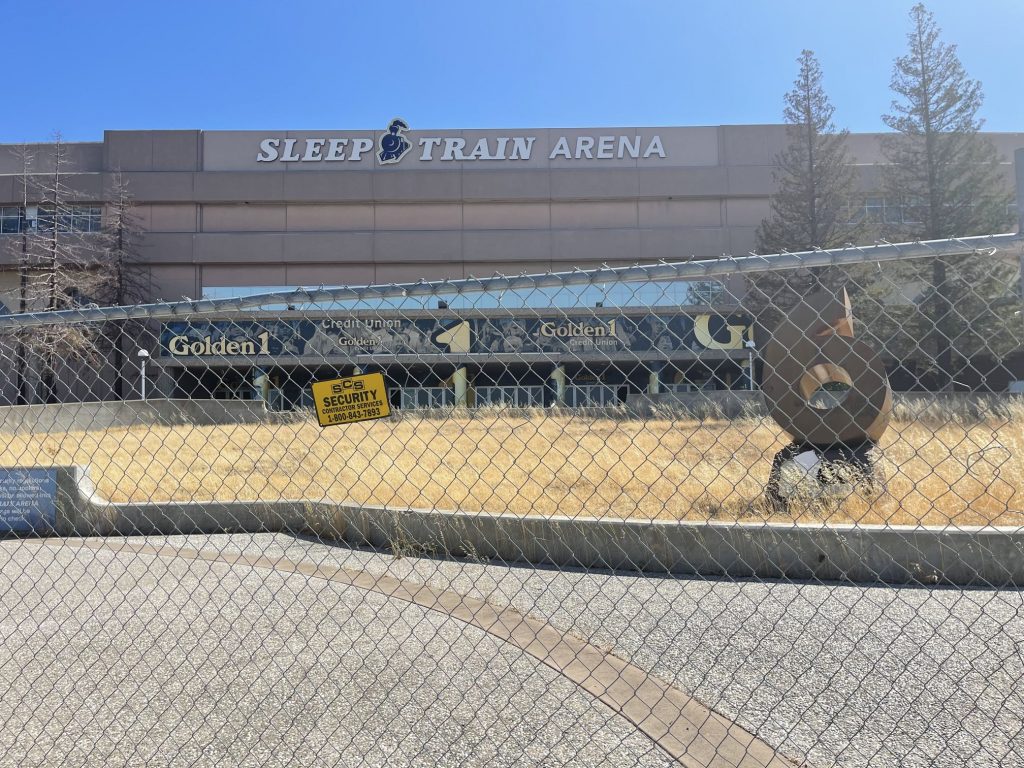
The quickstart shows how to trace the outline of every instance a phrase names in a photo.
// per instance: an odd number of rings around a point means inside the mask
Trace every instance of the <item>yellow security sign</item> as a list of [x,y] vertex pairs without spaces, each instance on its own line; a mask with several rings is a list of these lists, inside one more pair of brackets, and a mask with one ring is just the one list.
[[312,383],[312,394],[320,427],[352,423],[390,416],[390,407],[382,373],[371,373],[344,378]]

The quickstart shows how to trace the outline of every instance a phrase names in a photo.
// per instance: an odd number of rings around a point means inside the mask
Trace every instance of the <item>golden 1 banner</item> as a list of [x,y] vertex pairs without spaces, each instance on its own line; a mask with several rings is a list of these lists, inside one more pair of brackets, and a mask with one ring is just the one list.
[[690,358],[706,350],[742,350],[750,334],[750,318],[744,315],[661,313],[568,316],[432,317],[425,318],[389,317],[378,315],[327,315],[320,317],[171,322],[164,325],[161,337],[161,356],[174,358],[251,356],[346,357],[357,355],[441,355],[546,354],[556,358],[560,355],[654,353],[662,355],[689,353]]

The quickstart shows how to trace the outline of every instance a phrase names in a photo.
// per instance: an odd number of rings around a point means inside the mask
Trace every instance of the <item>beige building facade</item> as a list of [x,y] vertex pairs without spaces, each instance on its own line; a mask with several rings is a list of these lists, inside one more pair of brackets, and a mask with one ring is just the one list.
[[[102,142],[70,145],[70,183],[82,204],[102,202],[112,174],[120,172],[134,195],[146,235],[142,251],[151,276],[150,299],[197,298],[210,288],[384,283],[551,270],[745,254],[754,247],[756,225],[768,214],[775,157],[787,140],[784,125],[461,131],[399,129],[393,135],[386,126],[374,131],[107,131]],[[0,208],[20,206],[19,161],[9,147],[0,149]],[[850,136],[851,156],[862,166],[865,188],[871,188],[881,157],[876,133]],[[1024,145],[1024,134],[988,134],[1002,154],[1009,188],[1013,150]],[[0,236],[0,269],[11,269],[17,262],[18,238]],[[45,172],[47,146],[37,147],[37,167]],[[381,146],[392,136],[400,140],[389,156]],[[869,201],[878,215],[885,201]]]
[[[139,245],[148,300],[235,296],[294,287],[356,285],[555,271],[748,254],[755,246],[756,227],[768,214],[776,158],[788,140],[784,125],[477,130],[421,130],[397,117],[376,129],[349,131],[106,131],[101,142],[66,144],[74,229],[98,230],[115,176],[128,184],[144,234]],[[307,383],[351,363],[353,349],[342,349],[349,338],[362,356],[386,370],[397,386],[449,386],[452,374],[473,360],[478,380],[497,387],[526,380],[498,356],[536,353],[527,378],[549,405],[552,376],[609,385],[619,399],[667,380],[682,386],[749,387],[741,306],[720,306],[698,292],[677,303],[676,317],[602,314],[578,306],[565,324],[588,322],[581,334],[610,334],[622,361],[603,371],[589,370],[579,351],[558,346],[559,316],[538,318],[538,306],[507,328],[485,313],[461,318],[471,325],[474,345],[463,361],[434,342],[436,311],[405,322],[385,340],[364,329],[364,343],[336,328],[338,315],[307,320],[282,309],[271,341],[258,341],[266,325],[241,330],[218,326],[162,328],[154,362],[162,394],[253,396],[255,381],[288,381],[294,389],[285,400],[299,403]],[[22,164],[14,146],[0,146],[0,303],[17,307],[20,230],[41,225],[42,209],[22,195]],[[868,196],[848,215],[889,220],[899,209],[869,191],[878,188],[881,134],[852,134],[848,146]],[[200,351],[233,334],[271,360],[230,360],[219,370]],[[1024,133],[989,133],[1001,156],[1008,190],[1012,187],[1014,149],[1024,146]],[[52,167],[53,146],[34,145],[34,169],[44,176]],[[558,352],[577,362],[576,369],[559,372]],[[413,362],[434,365],[416,374]],[[657,339],[675,339],[662,350]],[[594,360],[609,360],[607,349]]]

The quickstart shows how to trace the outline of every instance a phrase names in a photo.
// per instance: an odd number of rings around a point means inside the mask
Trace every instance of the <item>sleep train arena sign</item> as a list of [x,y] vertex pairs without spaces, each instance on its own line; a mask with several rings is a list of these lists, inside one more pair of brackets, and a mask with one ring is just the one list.
[[261,139],[256,157],[257,163],[328,163],[359,162],[370,155],[380,165],[398,164],[409,154],[414,161],[446,163],[453,162],[530,161],[540,149],[547,160],[594,160],[666,158],[667,154],[660,134],[621,133],[544,136],[549,142],[538,142],[538,135],[501,135],[495,132],[475,137],[457,135],[411,135],[406,120],[394,118],[385,131],[376,136],[334,136],[323,134],[304,137],[273,136]]

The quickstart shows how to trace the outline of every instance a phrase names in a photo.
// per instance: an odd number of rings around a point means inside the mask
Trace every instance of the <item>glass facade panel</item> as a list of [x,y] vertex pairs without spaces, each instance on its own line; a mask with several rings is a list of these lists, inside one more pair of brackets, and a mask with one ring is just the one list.
[[[261,305],[262,309],[271,310],[298,309],[401,310],[442,308],[459,309],[494,309],[499,308],[522,309],[569,308],[591,307],[602,308],[723,305],[739,305],[739,299],[731,294],[723,283],[716,281],[687,281],[679,280],[540,288],[501,292],[456,294],[439,293],[428,297],[418,296],[360,301],[341,301],[318,304],[305,303],[287,306],[279,303]],[[225,299],[295,291],[297,286],[205,286],[202,293],[202,299]]]

